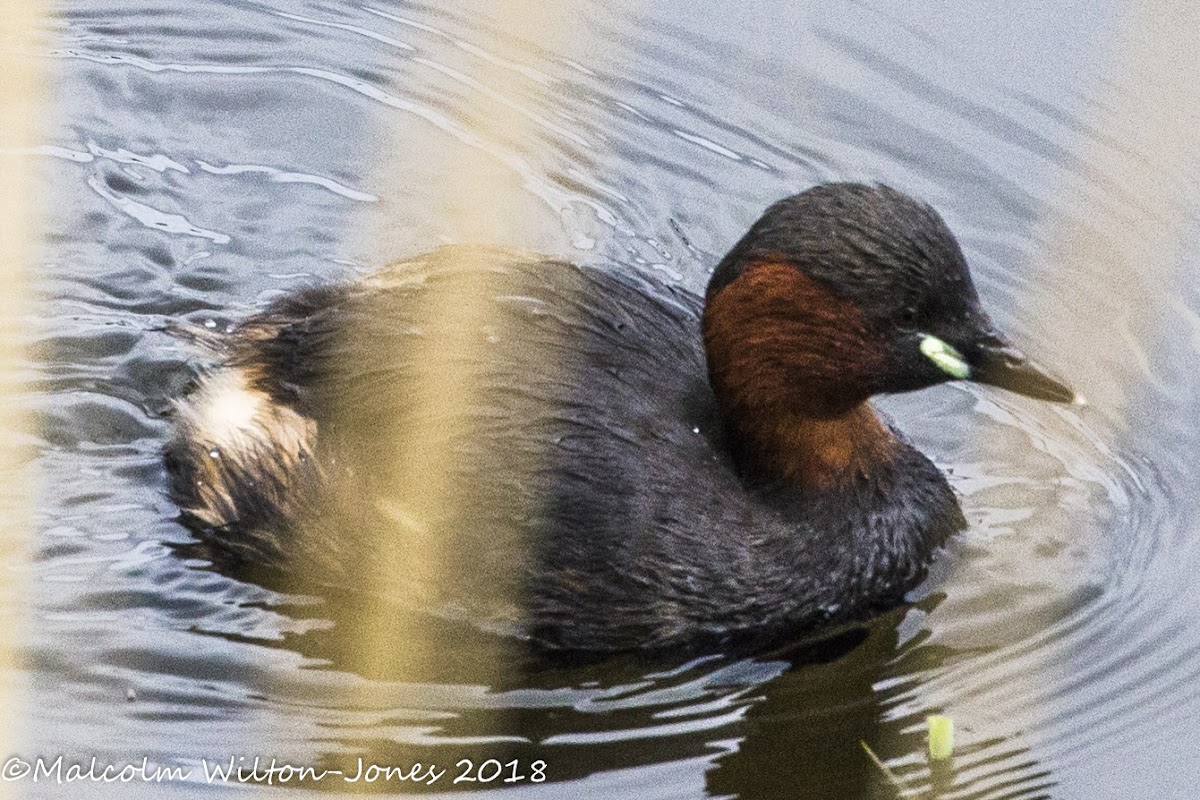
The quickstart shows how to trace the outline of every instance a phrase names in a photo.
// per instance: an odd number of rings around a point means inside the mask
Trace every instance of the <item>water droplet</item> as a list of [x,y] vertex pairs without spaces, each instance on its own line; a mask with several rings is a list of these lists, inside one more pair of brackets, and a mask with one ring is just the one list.
[[693,427],[692,431],[693,431],[694,434],[699,434],[700,432],[700,428],[698,427]]
[[220,451],[214,448],[208,452],[210,457],[215,459],[220,458]]

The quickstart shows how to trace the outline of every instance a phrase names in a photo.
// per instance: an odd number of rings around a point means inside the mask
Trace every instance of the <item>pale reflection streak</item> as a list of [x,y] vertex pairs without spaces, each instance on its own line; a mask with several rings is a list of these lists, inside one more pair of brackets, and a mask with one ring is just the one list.
[[[1191,267],[1182,262],[1198,197],[1200,170],[1200,48],[1200,5],[1154,0],[1127,4],[1127,14],[1121,18],[1109,71],[1084,92],[1097,98],[1092,115],[1081,128],[1090,132],[1075,150],[1076,169],[1064,172],[1056,208],[1081,210],[1071,216],[1051,214],[1045,224],[1046,253],[1029,284],[1042,290],[1030,295],[1026,329],[1040,328],[1044,360],[1057,366],[1070,385],[1088,398],[1090,408],[1063,407],[1054,410],[1072,430],[1087,431],[1076,417],[1095,413],[1109,420],[1115,430],[1127,433],[1145,428],[1145,413],[1137,404],[1147,382],[1156,382],[1157,358],[1172,300],[1166,287],[1188,284],[1176,271]],[[1013,736],[1012,719],[1022,719],[1028,739],[1040,738],[1039,716],[1046,724],[1046,737],[1054,737],[1064,710],[1061,703],[1063,687],[1106,664],[1080,664],[1070,645],[1095,618],[1070,618],[1076,632],[1067,637],[1059,627],[994,653],[993,663],[1020,664],[1020,679],[1014,669],[997,682],[987,660],[974,659],[951,671],[955,691],[945,693],[946,675],[927,682],[921,694],[945,701],[943,708],[975,742]],[[1032,755],[1064,746],[1061,735],[1033,748]],[[1113,353],[1127,354],[1140,364],[1112,363]],[[1071,730],[1069,739],[1087,735],[1083,730]],[[1108,528],[1117,536],[1125,530],[1120,524]],[[1030,563],[1030,581],[1040,565]],[[1006,547],[1005,540],[995,540],[992,547]],[[1147,655],[1169,661],[1168,655]]]
[[[1195,90],[1200,77],[1200,5],[1156,0],[1132,4],[1121,28],[1112,70],[1090,126],[1095,130],[1079,160],[1088,166],[1068,175],[1061,192],[1067,198],[1062,207],[1095,210],[1095,216],[1050,219],[1047,254],[1040,283],[1047,291],[1034,299],[1030,317],[1056,320],[1054,363],[1061,364],[1074,384],[1104,413],[1120,420],[1137,416],[1138,383],[1156,372],[1154,358],[1164,307],[1164,286],[1183,283],[1174,277],[1189,234],[1186,222],[1194,216],[1200,164],[1200,94]],[[1103,343],[1124,340],[1133,341],[1147,371],[1117,370],[1126,382],[1115,380]],[[1092,291],[1097,285],[1107,289],[1102,297]],[[1064,307],[1074,310],[1070,315],[1058,313]]]
[[[38,197],[32,159],[26,155],[0,158],[0,280],[5,288],[0,294],[0,517],[3,521],[0,549],[0,703],[7,724],[0,726],[0,754],[20,752],[25,717],[19,646],[28,600],[27,567],[34,481],[19,443],[31,424],[15,398],[22,393],[19,375],[26,371],[22,323],[28,312],[27,283],[28,267],[34,260],[38,236],[37,203],[30,199]],[[21,153],[32,147],[36,128],[44,113],[43,80],[39,61],[31,57],[20,45],[30,42],[41,21],[39,2],[7,2],[0,9],[6,41],[0,46],[0,104],[3,122],[0,126],[0,151]],[[13,783],[0,783],[0,796],[14,796]]]
[[[1161,344],[1175,334],[1172,309],[1176,288],[1189,285],[1195,266],[1185,261],[1200,196],[1200,54],[1200,5],[1166,0],[1131,3],[1122,21],[1112,69],[1091,124],[1095,131],[1080,159],[1088,167],[1071,175],[1062,189],[1065,207],[1097,210],[1094,218],[1071,217],[1051,220],[1042,284],[1047,291],[1035,299],[1032,314],[1057,321],[1055,363],[1062,364],[1074,383],[1121,434],[1131,437],[1158,424],[1139,401],[1163,389],[1164,366],[1159,354],[1178,356],[1182,348]],[[1152,711],[1154,701],[1141,691],[1148,685],[1174,682],[1165,675],[1178,675],[1176,645],[1169,637],[1158,637],[1152,652],[1140,653],[1139,664],[1119,664],[1117,653],[1099,663],[1082,663],[1073,653],[1057,659],[1046,653],[1046,671],[1063,671],[1064,676],[1044,678],[1048,685],[1068,687],[1082,675],[1118,669],[1126,672],[1127,691],[1101,709],[1071,709],[1072,724],[1127,737],[1130,719],[1156,720],[1171,706],[1170,692],[1160,693],[1161,711]],[[1175,591],[1172,602],[1187,608],[1195,604],[1197,588],[1184,582]],[[1138,364],[1113,364],[1106,344],[1119,341],[1116,352],[1129,354]],[[1145,603],[1121,610],[1126,620],[1149,611]],[[1066,712],[1051,706],[1045,713],[1053,720]],[[1056,313],[1061,306],[1073,309],[1070,315]],[[1112,533],[1121,537],[1124,527],[1116,526]],[[1058,275],[1076,276],[1072,280],[1054,279]]]
[[[403,534],[379,536],[375,560],[382,567],[367,575],[374,595],[399,599],[401,610],[378,606],[363,611],[373,624],[364,625],[346,660],[362,665],[368,673],[388,674],[402,680],[407,676],[435,674],[446,643],[419,616],[408,617],[402,607],[420,607],[421,599],[401,575],[390,573],[381,565],[420,564],[423,585],[436,587],[448,583],[449,549],[441,535],[425,535],[430,520],[449,521],[444,531],[452,537],[461,509],[471,506],[472,486],[462,485],[448,443],[472,436],[471,412],[481,392],[477,377],[468,370],[426,370],[426,382],[410,389],[414,397],[412,418],[427,421],[419,430],[404,430],[404,439],[387,448],[390,462],[374,472],[390,477],[379,493],[390,501]],[[473,60],[469,68],[453,70],[425,61],[425,65],[471,89],[475,104],[465,123],[453,123],[428,109],[419,111],[454,136],[432,140],[430,158],[442,165],[439,184],[430,193],[455,215],[444,222],[455,241],[477,243],[520,241],[524,238],[521,208],[526,191],[537,196],[561,213],[570,207],[573,197],[551,186],[543,175],[516,153],[497,147],[496,141],[526,141],[546,129],[586,148],[588,143],[511,99],[531,89],[524,69],[495,69],[496,62],[515,65],[523,58],[508,35],[536,23],[539,41],[556,49],[569,49],[563,41],[571,30],[561,7],[528,0],[510,0],[489,9],[493,57]],[[479,331],[499,324],[492,316],[487,275],[473,273],[449,287],[430,286],[422,313],[439,324],[431,326],[419,344],[418,364],[471,364],[479,361],[463,355],[487,346]],[[503,708],[479,716],[472,721],[472,735],[494,735],[503,728]],[[497,641],[487,659],[503,675],[512,643]],[[495,585],[487,594],[497,596],[519,590],[510,575],[488,575]],[[530,470],[519,454],[509,454],[497,469]],[[379,165],[382,176],[404,181],[404,176]],[[519,609],[522,598],[510,597],[502,604]],[[393,148],[402,153],[407,143],[393,140]],[[479,458],[494,460],[498,454],[484,452]],[[552,91],[537,81],[537,91]],[[433,590],[448,597],[454,592]],[[508,169],[496,170],[497,161]]]

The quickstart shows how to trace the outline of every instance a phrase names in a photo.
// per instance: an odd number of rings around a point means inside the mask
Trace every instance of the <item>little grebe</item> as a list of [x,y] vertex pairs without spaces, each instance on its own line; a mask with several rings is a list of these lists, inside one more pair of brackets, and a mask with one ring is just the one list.
[[[997,333],[982,308],[958,244],[935,210],[883,185],[831,184],[813,188],[772,205],[717,266],[703,300],[647,274],[582,267],[501,249],[450,247],[397,264],[357,284],[299,290],[210,343],[219,360],[177,406],[177,428],[166,453],[174,495],[193,529],[237,558],[345,587],[362,586],[362,565],[376,561],[429,610],[509,629],[546,648],[591,651],[711,646],[794,635],[896,606],[921,581],[936,550],[966,522],[941,472],[871,408],[868,398],[965,378],[1051,401],[1072,401],[1071,391],[1036,368]],[[452,503],[433,504],[398,495],[426,465],[455,486]],[[447,314],[444,300],[468,285],[486,301],[482,315]],[[428,347],[439,338],[472,344],[437,353]],[[431,400],[423,385],[447,393]]]

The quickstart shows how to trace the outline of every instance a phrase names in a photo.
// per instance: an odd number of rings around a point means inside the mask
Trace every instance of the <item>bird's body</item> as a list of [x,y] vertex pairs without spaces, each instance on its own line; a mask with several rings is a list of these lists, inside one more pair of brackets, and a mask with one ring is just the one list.
[[[894,606],[922,579],[935,551],[964,522],[956,498],[939,470],[871,410],[865,395],[888,390],[888,376],[862,389],[841,366],[790,397],[791,379],[775,372],[807,356],[750,356],[756,346],[725,333],[725,325],[756,325],[768,341],[780,322],[765,305],[761,324],[740,319],[791,274],[772,263],[744,264],[732,278],[719,270],[707,301],[637,271],[578,266],[500,249],[459,247],[399,263],[360,283],[304,290],[275,302],[218,345],[220,361],[178,407],[179,422],[168,452],[175,496],[196,530],[254,564],[303,573],[323,584],[370,589],[363,569],[387,575],[407,603],[518,633],[548,648],[595,651],[711,646],[790,635]],[[813,389],[843,376],[856,388],[846,399]],[[875,355],[842,353],[847,358],[887,368]],[[821,335],[808,321],[800,337]]]

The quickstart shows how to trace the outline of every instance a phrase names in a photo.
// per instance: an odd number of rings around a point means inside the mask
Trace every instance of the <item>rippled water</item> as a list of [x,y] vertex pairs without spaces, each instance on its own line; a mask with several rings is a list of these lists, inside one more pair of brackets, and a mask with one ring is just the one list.
[[[1200,627],[1194,624],[1200,551],[1191,465],[1196,462],[1200,293],[1191,277],[1198,249],[1194,158],[1165,156],[1157,127],[1172,78],[1124,71],[1139,62],[1138,17],[1122,2],[927,9],[922,3],[571,4],[568,35],[544,43],[537,20],[506,34],[479,4],[89,1],[58,3],[41,47],[56,86],[39,156],[49,234],[35,278],[41,308],[29,331],[41,382],[26,400],[39,418],[36,463],[43,476],[33,563],[31,622],[22,637],[29,685],[24,754],[191,767],[244,755],[352,772],[360,755],[369,763],[436,763],[452,772],[422,794],[484,788],[514,797],[896,797],[899,792],[862,751],[864,741],[916,795],[955,798],[1190,797],[1200,774]],[[972,525],[940,560],[917,605],[840,639],[757,660],[722,658],[646,666],[631,660],[489,680],[456,650],[442,674],[416,683],[348,656],[355,614],[336,598],[291,597],[221,573],[177,547],[192,541],[163,492],[167,402],[191,377],[191,353],[158,329],[177,318],[221,328],[292,288],[353,278],[390,259],[461,239],[453,192],[440,191],[462,162],[483,163],[519,221],[506,243],[576,259],[648,266],[693,289],[768,202],[826,179],[883,180],[932,201],[959,236],[996,320],[1093,400],[1087,408],[1060,408],[957,385],[881,403],[953,479]],[[457,759],[545,762],[546,783],[450,785]],[[956,719],[959,750],[952,769],[933,774],[924,762],[924,715],[937,710]],[[24,784],[32,795],[113,795],[123,788],[93,783],[60,789]],[[520,120],[527,135],[511,138],[480,123],[496,107]],[[1143,29],[1145,49],[1191,19]],[[347,791],[333,777],[295,791]],[[193,786],[137,787],[190,796]]]

